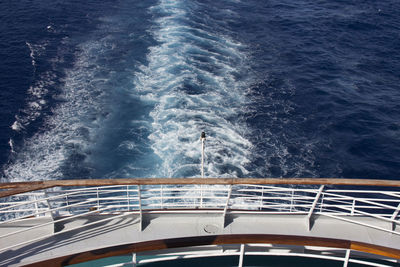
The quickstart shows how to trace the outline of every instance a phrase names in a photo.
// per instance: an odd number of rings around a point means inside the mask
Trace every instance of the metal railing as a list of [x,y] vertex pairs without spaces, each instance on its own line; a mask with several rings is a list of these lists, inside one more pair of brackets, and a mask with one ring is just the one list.
[[[343,262],[343,266],[347,266],[349,263],[360,264],[367,266],[389,267],[397,264],[397,260],[389,259],[383,257],[367,258],[360,257],[359,255],[366,256],[362,254],[353,253],[355,257],[351,258],[351,251],[347,249],[330,248],[306,246],[303,247],[288,245],[258,244],[232,244],[234,245],[223,246],[217,245],[183,248],[168,250],[161,252],[155,252],[133,253],[128,259],[128,255],[121,263],[115,263],[107,266],[110,267],[135,266],[142,264],[160,262],[203,258],[212,259],[212,257],[235,257],[238,261],[238,267],[242,267],[246,256],[295,256],[304,257],[312,259],[320,259],[339,262]],[[208,263],[213,264],[212,261]]]
[[204,209],[220,210],[222,214],[231,211],[244,211],[275,214],[305,214],[309,217],[315,214],[349,220],[353,217],[366,216],[393,224],[392,229],[379,229],[396,234],[400,234],[393,229],[400,223],[398,219],[400,210],[400,192],[392,190],[385,191],[379,190],[350,190],[328,189],[323,186],[312,188],[306,187],[296,188],[292,186],[246,185],[246,184],[231,185],[131,185],[121,186],[117,185],[109,186],[77,188],[56,188],[20,194],[3,198],[0,203],[0,225],[9,222],[28,218],[51,215],[56,221],[59,216],[85,215],[90,213],[103,214],[134,212],[138,213],[148,210],[180,210],[184,209],[193,212],[200,212]]
[[[56,187],[6,196],[0,199],[0,227],[24,220],[41,217],[49,217],[53,220],[0,235],[0,240],[4,240],[14,235],[33,230],[40,227],[88,215],[113,215],[91,223],[92,225],[132,214],[137,214],[142,221],[143,213],[170,212],[182,212],[199,213],[210,210],[221,214],[223,218],[229,213],[249,213],[305,215],[310,223],[312,217],[316,215],[328,217],[360,225],[396,235],[400,235],[400,231],[397,227],[400,223],[399,219],[400,207],[400,192],[398,187],[385,187],[385,189],[372,187],[362,187],[358,184],[356,189],[352,187],[344,189],[334,185],[328,187],[323,184],[312,185],[300,183],[293,185],[286,181],[276,185],[260,183],[253,179],[251,184],[241,184],[236,181],[229,184],[229,178],[219,184],[207,184],[198,178],[199,184],[193,178],[190,184],[176,182],[167,184],[163,183],[156,184],[152,183],[120,185],[94,186],[81,187],[75,186]],[[5,250],[31,242],[36,240],[30,240],[0,248],[0,253]],[[55,235],[69,231],[78,229],[79,227],[55,232],[50,235]],[[7,184],[7,188],[18,192],[12,184]],[[368,221],[357,219],[361,217],[367,217],[375,219]],[[88,227],[87,223],[81,227]],[[387,227],[381,224],[386,223]]]

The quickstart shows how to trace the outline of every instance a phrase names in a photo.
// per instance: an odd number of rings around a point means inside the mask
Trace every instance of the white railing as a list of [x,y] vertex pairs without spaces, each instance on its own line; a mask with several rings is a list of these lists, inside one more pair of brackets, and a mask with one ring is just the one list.
[[[296,188],[289,186],[237,185],[140,185],[121,186],[120,185],[108,186],[64,189],[57,188],[15,195],[1,199],[0,206],[0,225],[14,221],[28,218],[52,215],[56,221],[59,216],[83,215],[94,211],[98,214],[110,214],[115,213],[155,211],[181,209],[193,212],[200,212],[204,209],[220,210],[223,214],[228,211],[235,212],[244,212],[242,211],[276,214],[306,214],[309,218],[313,215],[321,215],[338,218],[345,217],[346,221],[361,216],[366,216],[390,223],[394,226],[400,224],[398,217],[400,210],[400,192],[396,191],[368,190],[349,190],[327,189],[322,186],[312,188],[308,187]],[[381,229],[397,234],[393,229]]]
[[[43,238],[90,226],[133,214],[138,215],[140,222],[144,213],[177,212],[198,213],[210,211],[221,214],[223,219],[228,214],[241,213],[295,215],[304,215],[310,223],[312,217],[319,216],[324,216],[360,225],[396,235],[400,235],[399,227],[400,199],[400,191],[395,187],[389,187],[385,190],[339,189],[322,185],[269,185],[243,184],[197,185],[162,184],[158,185],[117,185],[84,187],[58,187],[8,196],[0,199],[0,227],[32,218],[52,218],[45,222],[9,232],[0,234],[0,240],[5,240],[13,236],[45,226],[63,222],[70,219],[99,214],[110,215],[87,224],[54,232],[48,235],[1,247],[0,252],[39,240]],[[367,217],[375,220],[358,220]],[[309,222],[309,230],[312,228]]]
[[[319,259],[342,262],[345,267],[348,263],[361,264],[366,266],[389,267],[397,264],[396,260],[383,257],[362,258],[367,255],[360,253],[353,253],[348,249],[329,248],[308,246],[302,247],[287,245],[259,244],[235,244],[226,246],[215,245],[173,249],[169,251],[157,252],[132,253],[131,259],[125,259],[125,262],[112,264],[107,266],[108,267],[136,266],[142,264],[190,259],[207,258],[209,261],[213,257],[235,257],[238,262],[238,267],[243,267],[244,256],[271,256],[304,257],[312,259]],[[207,263],[212,264],[212,260]],[[308,263],[312,264],[312,260]],[[354,258],[349,257],[354,255]]]

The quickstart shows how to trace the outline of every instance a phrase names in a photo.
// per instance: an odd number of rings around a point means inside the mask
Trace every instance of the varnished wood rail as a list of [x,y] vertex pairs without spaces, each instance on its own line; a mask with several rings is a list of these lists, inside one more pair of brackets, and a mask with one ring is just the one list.
[[394,187],[400,187],[400,181],[396,180],[362,179],[321,178],[234,178],[126,178],[124,179],[88,179],[66,180],[49,180],[41,181],[19,182],[0,183],[0,197],[4,197],[22,193],[45,189],[54,187],[77,186],[98,186],[121,185],[214,185],[230,185],[241,184],[264,185],[336,185],[359,186],[371,186]]

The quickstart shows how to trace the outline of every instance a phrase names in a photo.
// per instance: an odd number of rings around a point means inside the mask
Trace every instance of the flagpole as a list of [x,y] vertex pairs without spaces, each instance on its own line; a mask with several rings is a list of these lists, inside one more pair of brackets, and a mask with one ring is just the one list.
[[204,178],[204,157],[205,143],[206,137],[205,132],[202,132],[201,134],[201,138],[200,138],[202,143],[202,147],[201,168],[201,177]]

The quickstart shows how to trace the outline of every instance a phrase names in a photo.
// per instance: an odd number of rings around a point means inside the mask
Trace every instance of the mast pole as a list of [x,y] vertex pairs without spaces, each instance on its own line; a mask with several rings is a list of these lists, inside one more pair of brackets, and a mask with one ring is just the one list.
[[205,143],[206,137],[205,132],[202,132],[201,135],[200,140],[201,138],[202,147],[201,164],[201,177],[204,178],[204,157]]

